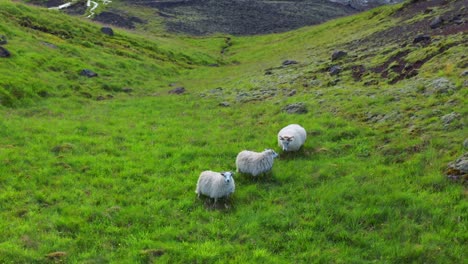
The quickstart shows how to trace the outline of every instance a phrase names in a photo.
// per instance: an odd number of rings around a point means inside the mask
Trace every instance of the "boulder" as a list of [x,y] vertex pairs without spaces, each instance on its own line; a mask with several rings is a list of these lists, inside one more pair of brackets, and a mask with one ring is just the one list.
[[467,182],[468,180],[468,152],[466,152],[466,153],[454,161],[448,164],[446,173],[448,178],[454,180],[459,180],[463,182]]
[[0,46],[0,57],[2,57],[6,58],[11,56],[11,53],[6,49]]
[[443,23],[444,21],[442,17],[440,16],[438,16],[434,18],[430,23],[430,28],[433,29],[440,27]]
[[449,80],[445,78],[442,77],[434,80],[431,82],[429,84],[425,91],[426,96],[427,95],[431,95],[435,94],[438,95],[443,94],[447,94],[453,92],[456,88],[454,84]]
[[329,70],[329,74],[333,76],[333,75],[337,75],[341,72],[342,68],[339,66],[336,65],[332,66]]
[[113,29],[109,27],[102,27],[101,30],[101,32],[107,35],[112,36],[114,35]]
[[441,119],[443,123],[444,127],[446,127],[450,125],[453,122],[461,118],[461,114],[460,114],[456,112],[452,112],[452,113],[442,116]]
[[175,88],[169,91],[168,93],[171,94],[182,94],[186,92],[186,89],[183,87],[178,87],[176,88]]
[[124,87],[123,89],[122,87],[122,92],[129,93],[133,92],[133,89],[128,87]]
[[287,60],[283,61],[282,65],[285,66],[289,65],[298,64],[298,62],[294,60]]
[[225,107],[229,107],[231,105],[227,102],[221,102],[220,101],[219,106]]
[[286,105],[284,108],[283,106],[282,110],[283,112],[287,112],[289,114],[304,114],[308,112],[308,110],[305,104],[303,103],[295,103],[293,104]]
[[339,59],[347,55],[347,52],[343,51],[339,50],[341,51],[334,51],[331,57],[331,60],[334,61]]
[[414,44],[421,43],[421,42],[424,43],[429,43],[431,41],[431,37],[429,35],[425,35],[421,34],[421,35],[416,36],[413,41]]
[[85,76],[89,78],[96,77],[99,75],[91,70],[87,69],[83,69],[80,73],[80,75]]

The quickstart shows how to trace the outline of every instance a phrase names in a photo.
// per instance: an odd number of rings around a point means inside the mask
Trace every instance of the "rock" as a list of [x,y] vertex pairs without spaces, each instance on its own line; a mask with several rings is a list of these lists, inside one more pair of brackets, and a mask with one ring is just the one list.
[[41,41],[42,44],[48,47],[53,49],[57,49],[57,46],[53,44],[43,41],[42,43]]
[[101,32],[107,35],[112,36],[114,35],[113,29],[109,27],[102,27],[101,30]]
[[442,116],[441,119],[445,127],[449,126],[450,124],[461,117],[461,115],[459,113],[453,112],[452,113]]
[[0,46],[0,57],[7,58],[11,56],[11,53],[6,49]]
[[168,92],[170,94],[182,94],[186,92],[186,89],[183,87],[178,87],[174,89],[173,89]]
[[229,107],[231,105],[227,102],[221,102],[220,101],[219,106],[225,107]]
[[80,75],[85,76],[89,78],[96,77],[99,75],[91,70],[87,69],[83,69],[80,73]]
[[122,92],[129,93],[133,92],[133,89],[128,87],[124,87],[126,88],[122,88]]
[[288,93],[288,94],[286,95],[290,97],[296,94],[298,92],[294,89]]
[[467,182],[468,180],[468,152],[465,153],[455,161],[449,163],[447,169],[446,173],[448,178],[456,181],[460,180],[463,182]]
[[439,95],[442,94],[447,94],[453,92],[456,88],[454,84],[449,80],[445,78],[439,78],[434,80],[428,85],[428,86],[424,92],[427,95],[431,95],[435,94]]
[[467,149],[468,149],[468,138],[466,138],[463,143],[464,148]]
[[425,35],[421,34],[421,35],[416,36],[413,41],[414,44],[421,43],[421,42],[425,43],[429,43],[431,41],[431,37],[429,35]]
[[81,92],[81,95],[85,97],[86,98],[90,98],[88,99],[92,98],[92,94],[91,94],[87,92]]
[[0,45],[4,45],[7,44],[7,40],[6,36],[2,35],[0,35]]
[[329,74],[333,76],[333,75],[337,75],[341,72],[342,68],[339,66],[336,65],[332,66],[329,70]]
[[106,99],[104,96],[101,95],[97,97],[96,100],[98,101],[102,101]]
[[467,77],[468,75],[468,70],[463,71],[460,75],[462,77]]
[[441,26],[442,25],[444,21],[442,17],[440,16],[435,17],[431,22],[430,25],[431,30],[432,29],[434,29]]
[[283,112],[286,112],[290,114],[304,114],[308,112],[308,111],[304,103],[296,103],[287,105],[284,107],[282,109]]
[[347,52],[343,51],[339,50],[341,51],[334,51],[331,57],[331,60],[334,61],[339,59],[347,55]]
[[270,70],[266,70],[264,74],[267,75],[271,75],[274,73]]
[[462,14],[459,14],[455,16],[451,19],[452,24],[453,23],[459,25],[464,23],[465,21]]
[[285,66],[289,65],[298,64],[298,62],[294,60],[287,60],[283,61],[282,65]]

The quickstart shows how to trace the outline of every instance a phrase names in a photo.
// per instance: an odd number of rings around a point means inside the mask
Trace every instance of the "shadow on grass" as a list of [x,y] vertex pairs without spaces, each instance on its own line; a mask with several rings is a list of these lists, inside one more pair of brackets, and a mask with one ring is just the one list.
[[236,180],[237,185],[249,185],[256,184],[260,185],[264,184],[273,185],[278,185],[282,183],[277,179],[272,171],[269,172],[265,173],[264,173],[257,176],[253,176],[249,174],[239,173],[235,174],[237,175]]
[[206,210],[213,211],[231,212],[235,210],[235,200],[232,196],[227,198],[226,197],[222,198],[218,198],[216,202],[215,202],[214,198],[212,198],[205,196],[201,196],[200,198],[196,198],[197,202],[201,202]]
[[284,151],[280,152],[278,158],[276,159],[280,161],[283,160],[294,160],[298,159],[305,160],[311,159],[323,152],[325,150],[314,148],[307,147],[303,147],[296,151],[292,151],[288,152]]

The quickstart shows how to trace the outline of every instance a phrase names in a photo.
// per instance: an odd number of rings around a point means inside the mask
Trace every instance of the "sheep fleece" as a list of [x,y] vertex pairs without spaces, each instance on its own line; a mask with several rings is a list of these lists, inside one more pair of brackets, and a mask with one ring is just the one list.
[[302,126],[295,124],[291,124],[281,129],[278,134],[278,146],[282,147],[281,141],[279,138],[281,136],[294,136],[294,140],[289,144],[287,152],[288,151],[296,151],[300,149],[301,147],[305,142],[307,135],[306,131]]
[[268,171],[272,169],[274,158],[271,154],[265,151],[260,153],[255,152],[246,150],[239,152],[236,161],[237,171],[239,172],[253,174],[251,175],[256,176],[260,174]]
[[199,195],[202,194],[216,199],[221,197],[228,196],[235,191],[235,187],[234,178],[231,177],[231,182],[226,184],[224,177],[220,173],[212,171],[203,171],[200,175],[198,180],[197,187],[195,192]]

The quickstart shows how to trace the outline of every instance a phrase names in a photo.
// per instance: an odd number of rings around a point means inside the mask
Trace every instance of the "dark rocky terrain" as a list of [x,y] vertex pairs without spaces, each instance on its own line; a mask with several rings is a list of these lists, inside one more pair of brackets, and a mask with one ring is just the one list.
[[[136,7],[154,8],[155,16],[163,19],[167,30],[173,32],[185,33],[193,35],[206,35],[216,33],[226,33],[236,35],[250,35],[281,32],[299,28],[304,26],[318,24],[337,17],[345,16],[386,3],[391,3],[390,0],[288,0],[281,1],[263,0],[166,0],[162,1],[148,0],[121,0],[125,5]],[[129,16],[127,11],[123,7],[116,8],[111,4],[93,18],[96,21],[121,27],[132,28],[139,24],[146,23],[145,19],[134,16]],[[72,14],[84,14],[86,10],[86,1],[79,1],[78,3],[63,11]],[[52,7],[68,2],[67,0],[33,0],[32,3]]]

